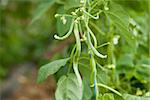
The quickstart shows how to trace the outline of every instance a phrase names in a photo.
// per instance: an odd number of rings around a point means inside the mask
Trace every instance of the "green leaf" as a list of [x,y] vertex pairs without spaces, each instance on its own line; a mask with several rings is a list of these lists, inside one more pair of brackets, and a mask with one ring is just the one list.
[[140,66],[139,64],[137,67],[136,65],[136,70],[134,74],[135,77],[142,82],[142,81],[145,82],[143,81],[147,82],[145,81],[150,81],[150,65],[145,66],[143,65]]
[[132,54],[125,54],[123,55],[122,55],[118,58],[117,63],[117,67],[116,67],[118,74],[121,73],[125,73],[126,74],[126,78],[130,79],[130,78],[134,76],[134,70],[135,68],[134,63],[134,59]]
[[[57,19],[56,26],[58,35],[61,36],[65,35],[69,30],[72,22],[72,18],[70,17],[64,16],[64,18],[66,21],[66,22],[64,25],[63,22],[62,17],[58,17]],[[57,12],[59,14],[65,14],[66,13],[63,6],[59,8]]]
[[138,63],[142,65],[145,65],[150,66],[150,58],[142,58]]
[[42,2],[35,11],[33,15],[33,17],[31,23],[35,22],[36,20],[40,19],[43,14],[55,3],[55,0],[49,0]]
[[62,7],[66,10],[68,10],[72,8],[79,7],[80,5],[80,0],[56,0],[56,3],[65,5]]
[[[108,84],[110,82],[110,78],[107,70],[102,70],[99,68],[97,68],[97,79],[99,83]],[[96,65],[101,66],[99,64]]]
[[128,29],[129,23],[129,16],[127,12],[119,5],[112,2],[111,2],[109,6],[111,8],[109,8],[110,10],[105,11],[106,16],[111,19],[111,20],[113,23],[117,28],[118,29],[120,34],[124,37],[130,46],[134,46],[135,45],[135,41],[134,36],[131,32],[130,33]]
[[134,66],[133,61],[133,56],[130,54],[125,54],[123,55],[119,58],[117,62],[117,66],[132,66],[130,67]]
[[[83,96],[82,100],[91,100],[92,96],[92,94],[93,94],[91,89],[90,86],[90,82],[85,79],[83,79]],[[88,95],[87,96],[87,94],[88,94]]]
[[61,4],[65,4],[65,0],[54,0],[57,2],[55,3]]
[[70,74],[66,76],[62,76],[59,80],[57,86],[56,93],[55,91],[55,96],[56,100],[82,100],[82,88],[79,86],[78,81],[75,75],[74,74]]
[[102,100],[114,100],[114,97],[112,93],[106,93],[102,96]]
[[69,8],[79,7],[80,5],[80,0],[66,0],[64,7],[66,10],[71,9]]
[[79,63],[79,69],[82,76],[89,81],[90,81],[89,76],[90,78],[90,72],[91,74],[90,70],[89,65],[88,63]]
[[121,25],[125,26],[125,28],[127,28],[129,24],[129,16],[127,12],[119,5],[113,2],[110,2],[109,6],[109,10],[105,11],[106,15],[108,15],[111,19],[113,21],[116,23],[120,24]]
[[64,59],[56,60],[47,64],[43,66],[39,69],[37,81],[38,83],[42,83],[48,76],[53,74],[57,72],[61,67],[65,65],[70,58],[66,58]]
[[128,94],[123,94],[123,98],[126,100],[150,100],[150,97],[144,97],[136,96]]

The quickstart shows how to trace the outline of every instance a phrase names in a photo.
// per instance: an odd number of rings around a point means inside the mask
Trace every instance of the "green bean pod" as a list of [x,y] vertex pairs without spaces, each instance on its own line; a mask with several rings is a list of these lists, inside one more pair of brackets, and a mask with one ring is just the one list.
[[73,58],[73,68],[76,75],[77,79],[79,83],[79,86],[82,87],[82,81],[78,68],[78,62],[81,52],[81,43],[79,34],[78,25],[75,21],[74,29],[74,33],[76,40],[76,50],[75,54]]
[[96,74],[97,76],[96,64],[93,53],[91,50],[90,56],[90,60],[91,72],[91,76],[89,77],[91,77],[90,81],[91,79],[91,84],[94,84],[94,92],[95,100],[98,100],[99,92],[97,85],[97,81]]
[[61,37],[59,37],[59,36],[55,34],[54,37],[56,39],[61,40],[65,39],[70,36],[70,35],[72,32],[74,25],[74,19],[71,24],[70,28],[67,34]]
[[91,41],[89,32],[87,32],[87,41],[90,47],[94,54],[101,58],[106,58],[107,56],[108,55],[103,55],[98,52],[94,47]]

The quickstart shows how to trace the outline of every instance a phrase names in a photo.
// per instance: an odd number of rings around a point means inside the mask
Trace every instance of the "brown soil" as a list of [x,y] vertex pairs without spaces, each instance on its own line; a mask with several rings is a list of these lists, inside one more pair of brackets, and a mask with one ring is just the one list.
[[32,75],[24,76],[22,75],[17,78],[17,80],[18,80],[20,84],[18,88],[14,91],[13,92],[9,97],[7,100],[53,100],[51,99],[54,94],[55,90],[55,81],[53,77],[51,75],[44,83],[40,84],[37,84],[36,81],[37,74],[37,70],[34,71],[30,74]]

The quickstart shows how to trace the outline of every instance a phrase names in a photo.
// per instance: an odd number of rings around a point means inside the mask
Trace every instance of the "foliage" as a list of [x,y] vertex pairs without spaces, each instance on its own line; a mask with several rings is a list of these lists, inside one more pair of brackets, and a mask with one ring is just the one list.
[[[67,0],[55,0],[55,5],[59,4],[57,13],[55,16],[57,19],[56,28],[57,26],[58,35],[54,35],[54,39],[63,40],[67,38],[73,33],[76,41],[70,55],[70,60],[67,62],[69,63],[63,62],[58,66],[66,65],[67,69],[66,73],[60,74],[55,95],[55,100],[92,100],[123,100],[121,99],[130,100],[149,100],[150,98],[149,94],[150,90],[149,84],[150,84],[150,63],[149,45],[150,29],[147,27],[149,22],[150,15],[148,14],[150,11],[150,1],[146,0],[141,1],[137,0],[132,1],[124,0],[72,0],[74,1]],[[52,66],[44,66],[40,68],[38,78],[49,71],[53,71],[57,66],[50,65]],[[42,68],[43,69],[48,67],[46,72],[46,70],[41,73]],[[85,98],[85,94],[90,95]],[[70,73],[73,75],[71,79]],[[73,78],[74,74],[76,77]],[[56,63],[58,61],[53,61]],[[97,44],[101,44],[100,46]]]
[[[65,52],[64,59],[53,61],[41,67],[38,76],[38,82],[43,82],[49,75],[54,74],[58,80],[57,87],[54,100],[64,100],[68,99],[75,100],[135,100],[149,100],[150,96],[150,53],[149,49],[150,45],[150,30],[149,26],[150,20],[150,0],[52,0],[22,1],[18,1],[16,6],[13,5],[17,2],[11,1],[8,2],[9,7],[1,7],[2,14],[1,20],[2,24],[0,40],[2,44],[0,50],[1,62],[0,73],[4,74],[6,67],[8,67],[15,63],[22,62],[28,59],[33,59],[33,61],[39,62],[43,59],[41,57],[44,50],[49,43],[53,44],[52,40],[49,41],[49,35],[53,37],[53,33],[58,32],[54,36],[55,39],[62,40],[68,38],[72,38],[74,33],[76,43],[71,44]],[[26,27],[26,24],[17,20],[19,18],[26,21],[29,15],[30,17],[32,12],[28,12],[34,7],[33,2],[39,4],[39,6],[33,15],[33,18],[31,22],[31,26]],[[26,4],[26,7],[22,6],[18,6],[22,3]],[[23,14],[17,13],[22,11],[24,8]],[[15,8],[20,8],[19,10],[13,9]],[[9,17],[9,21],[5,19]]]
[[[63,66],[64,66],[69,59],[70,58],[66,58],[66,59],[57,60],[48,64],[47,64],[43,66],[42,67],[39,71],[39,76],[37,81],[39,82],[37,83],[40,83],[44,81],[48,76],[55,73]],[[52,66],[52,67],[51,68],[51,66]]]

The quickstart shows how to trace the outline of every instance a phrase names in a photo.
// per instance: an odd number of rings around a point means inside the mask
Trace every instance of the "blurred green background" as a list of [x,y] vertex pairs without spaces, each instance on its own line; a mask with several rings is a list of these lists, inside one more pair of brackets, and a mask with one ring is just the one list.
[[0,28],[0,77],[3,78],[7,75],[12,67],[14,67],[18,64],[24,63],[27,62],[33,62],[40,66],[41,62],[47,60],[47,58],[44,58],[44,55],[53,41],[53,37],[51,33],[54,33],[55,29],[55,23],[53,24],[52,20],[56,20],[52,17],[53,15],[54,14],[50,11],[51,12],[46,14],[48,15],[42,17],[41,19],[33,23],[31,23],[31,22],[33,18],[33,14],[37,8],[39,4],[43,2],[44,1],[32,0],[2,0],[1,2],[1,6],[0,23],[1,21]]
[[[0,99],[3,100],[10,100],[8,99],[10,96],[11,100],[21,100],[22,96],[28,99],[36,100],[40,100],[44,99],[49,100],[52,88],[54,88],[54,86],[48,85],[47,87],[47,84],[42,86],[42,87],[37,86],[36,82],[36,77],[37,69],[42,65],[55,58],[62,56],[60,53],[63,52],[63,49],[57,50],[57,45],[58,45],[57,41],[53,40],[53,34],[56,33],[55,24],[56,19],[54,18],[54,14],[56,11],[57,6],[53,4],[53,7],[48,8],[49,11],[45,12],[45,10],[43,14],[38,20],[34,17],[39,15],[37,13],[39,12],[38,8],[42,8],[38,6],[43,3],[47,5],[47,0],[1,0],[0,3]],[[40,93],[34,93],[34,91],[40,92],[38,91],[43,91],[44,95],[40,96],[43,98],[38,97],[41,95],[35,95]],[[54,84],[53,80],[49,82],[53,85]],[[20,90],[18,90],[18,87],[20,87]],[[30,89],[33,92],[30,93]],[[22,91],[22,94],[18,94],[21,93]],[[33,19],[35,18],[36,20]],[[29,84],[29,89],[28,87]]]

